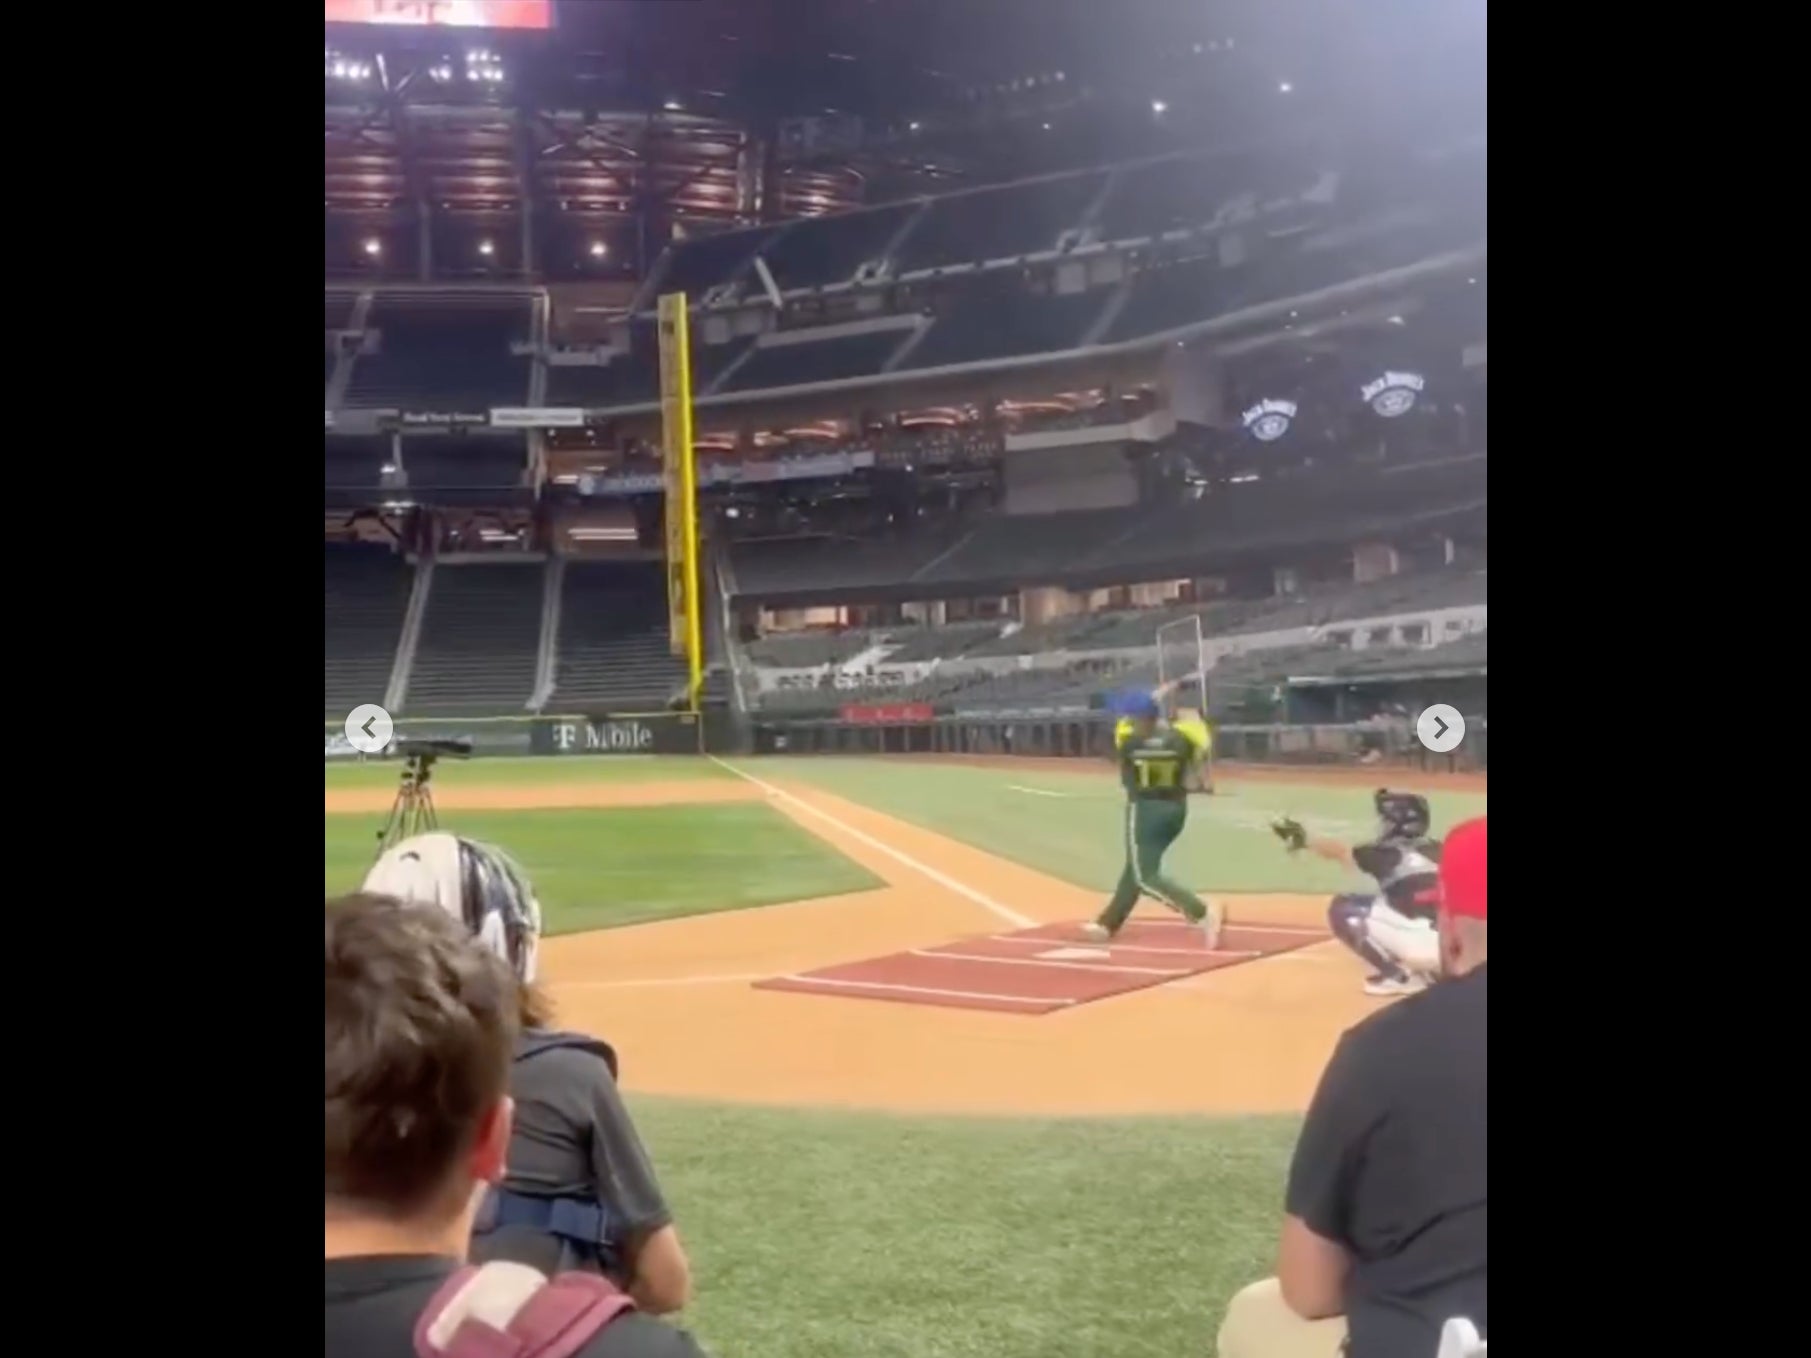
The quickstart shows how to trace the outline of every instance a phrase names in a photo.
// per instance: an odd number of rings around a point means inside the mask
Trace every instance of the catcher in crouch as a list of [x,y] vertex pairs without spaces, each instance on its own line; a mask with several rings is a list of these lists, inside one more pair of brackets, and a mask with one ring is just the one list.
[[1351,865],[1375,880],[1377,892],[1335,895],[1329,904],[1329,922],[1335,936],[1374,968],[1364,987],[1367,994],[1385,996],[1409,994],[1424,988],[1440,969],[1439,939],[1435,924],[1439,899],[1438,866],[1441,843],[1430,837],[1431,817],[1428,800],[1416,793],[1379,789],[1373,798],[1380,825],[1376,840],[1350,847],[1310,835],[1300,823],[1287,817],[1273,822],[1272,829],[1293,854],[1304,849],[1330,861]]

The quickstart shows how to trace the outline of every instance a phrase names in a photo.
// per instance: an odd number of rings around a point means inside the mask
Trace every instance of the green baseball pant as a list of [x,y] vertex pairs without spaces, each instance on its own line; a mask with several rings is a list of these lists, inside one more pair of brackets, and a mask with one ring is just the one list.
[[1163,855],[1181,833],[1188,815],[1184,799],[1128,801],[1125,811],[1125,865],[1114,894],[1096,922],[1113,934],[1121,928],[1142,894],[1149,896],[1185,916],[1190,922],[1200,922],[1206,917],[1207,907],[1195,894],[1162,874]]

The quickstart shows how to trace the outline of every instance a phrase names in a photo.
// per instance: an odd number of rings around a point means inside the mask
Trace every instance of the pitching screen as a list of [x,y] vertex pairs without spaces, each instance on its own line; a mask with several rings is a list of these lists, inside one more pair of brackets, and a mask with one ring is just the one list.
[[481,29],[550,30],[553,25],[554,0],[325,0],[325,22],[331,24],[376,24],[425,27],[434,26]]

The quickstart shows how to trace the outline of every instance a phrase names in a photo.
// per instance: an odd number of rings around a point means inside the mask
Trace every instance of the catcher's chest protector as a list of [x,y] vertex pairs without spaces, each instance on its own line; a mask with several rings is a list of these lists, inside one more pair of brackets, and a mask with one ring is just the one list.
[[526,1266],[505,1261],[461,1268],[437,1292],[416,1323],[413,1340],[418,1358],[570,1358],[611,1322],[634,1309],[633,1300],[605,1278],[587,1273],[563,1273],[550,1278]]

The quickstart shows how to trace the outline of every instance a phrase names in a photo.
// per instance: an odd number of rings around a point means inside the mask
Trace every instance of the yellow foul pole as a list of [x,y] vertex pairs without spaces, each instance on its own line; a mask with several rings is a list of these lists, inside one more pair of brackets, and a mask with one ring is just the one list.
[[699,585],[697,487],[693,431],[688,318],[684,293],[669,293],[658,299],[658,321],[666,538],[666,559],[671,647],[674,654],[686,658],[688,710],[700,711],[703,676],[703,652]]

